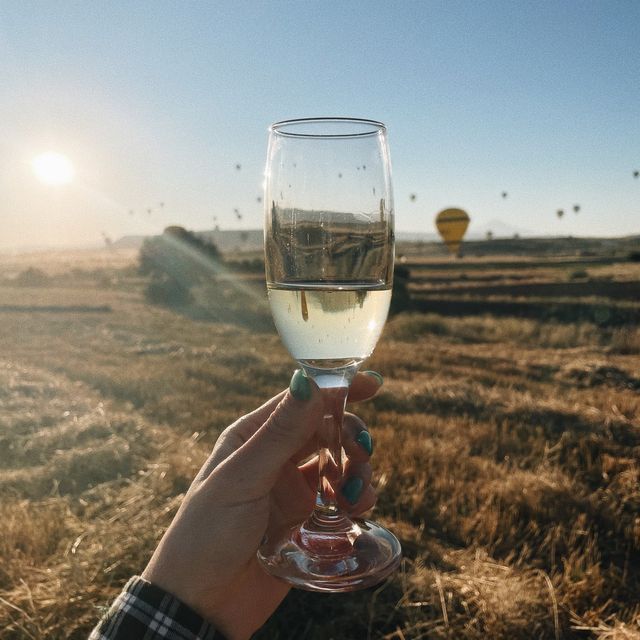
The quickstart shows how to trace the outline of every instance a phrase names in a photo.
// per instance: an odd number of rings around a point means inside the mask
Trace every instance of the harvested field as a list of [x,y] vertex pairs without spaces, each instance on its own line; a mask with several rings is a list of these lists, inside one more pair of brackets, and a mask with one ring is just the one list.
[[[401,570],[387,584],[362,592],[332,595],[292,592],[256,639],[448,639],[640,639],[640,266],[619,255],[534,257],[525,261],[513,255],[455,260],[422,257],[418,247],[406,252],[411,306],[391,319],[369,366],[385,375],[385,385],[375,400],[353,409],[369,423],[376,445],[373,463],[379,498],[373,515],[398,533],[405,553]],[[0,257],[0,633],[1,639],[84,638],[129,576],[141,571],[221,429],[287,385],[294,365],[272,329],[260,281],[250,274],[221,278],[195,306],[174,311],[145,302],[145,280],[135,272],[132,253],[73,262],[72,256]]]

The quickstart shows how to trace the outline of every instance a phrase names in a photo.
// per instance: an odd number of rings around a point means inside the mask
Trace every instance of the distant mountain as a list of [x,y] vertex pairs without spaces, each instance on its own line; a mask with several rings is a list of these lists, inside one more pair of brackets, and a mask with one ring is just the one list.
[[144,241],[148,236],[140,235],[128,235],[124,236],[112,243],[112,248],[129,249],[135,249],[140,247]]
[[[196,235],[203,237],[215,243],[222,252],[237,251],[248,251],[261,250],[263,246],[263,229],[251,229],[249,230],[213,230],[196,232]],[[440,240],[438,233],[412,232],[398,231],[396,235],[396,240],[402,242],[436,242]],[[116,248],[139,248],[147,236],[133,235],[123,237],[114,242],[112,246]]]
[[224,253],[235,251],[251,251],[262,250],[264,234],[262,229],[251,229],[249,230],[217,230],[197,232],[198,235],[211,241]]
[[[263,233],[262,229],[251,229],[249,230],[215,230],[194,232],[199,236],[213,242],[222,252],[226,253],[234,251],[252,251],[261,250],[263,246]],[[124,236],[113,243],[111,247],[118,248],[139,248],[148,236],[136,235]]]
[[[498,219],[493,219],[488,222],[477,225],[472,220],[465,236],[465,241],[485,239],[490,230],[494,238],[512,238],[517,235],[521,237],[535,237],[536,233],[528,229],[513,226]],[[440,242],[440,237],[435,228],[435,223],[433,226],[434,232],[416,232],[400,231],[396,232],[396,240],[403,242]]]
[[437,233],[417,232],[401,231],[397,231],[395,235],[396,241],[403,242],[433,242],[440,241],[440,238]]
[[494,217],[489,222],[481,224],[476,227],[472,221],[467,235],[467,239],[485,239],[489,230],[495,238],[512,238],[517,235],[521,237],[533,237],[539,234],[529,229],[514,226]]
[[[568,250],[575,250],[577,246],[584,250],[618,247],[622,249],[637,249],[640,239],[640,235],[635,235],[617,238],[603,238],[539,236],[529,230],[514,227],[496,219],[467,234],[464,240],[468,249],[471,242],[478,250],[487,251],[489,246],[486,241],[486,235],[489,230],[493,233],[492,250],[521,251],[530,250],[534,252],[546,250],[551,246],[554,250],[564,247]],[[223,253],[261,251],[263,247],[263,229],[250,229],[248,230],[215,230],[196,232],[200,236],[212,241]],[[442,245],[438,233],[398,231],[396,237],[397,242]],[[123,237],[113,243],[112,247],[134,249],[140,247],[147,236],[133,235]],[[517,234],[521,240],[514,239]]]

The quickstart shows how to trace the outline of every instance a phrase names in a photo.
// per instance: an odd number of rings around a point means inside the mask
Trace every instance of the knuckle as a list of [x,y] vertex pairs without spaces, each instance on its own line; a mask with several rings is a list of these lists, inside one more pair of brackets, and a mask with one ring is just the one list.
[[269,432],[272,437],[278,439],[278,440],[287,438],[290,434],[291,428],[288,422],[282,414],[277,409],[269,418],[265,424],[265,430]]

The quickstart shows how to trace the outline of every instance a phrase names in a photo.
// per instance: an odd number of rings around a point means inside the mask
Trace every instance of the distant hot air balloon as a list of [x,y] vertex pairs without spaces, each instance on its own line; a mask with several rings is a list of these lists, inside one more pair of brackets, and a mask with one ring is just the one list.
[[457,255],[464,235],[469,224],[470,219],[468,215],[464,210],[456,208],[450,208],[442,211],[436,216],[435,223],[438,230],[443,240],[452,254]]
[[578,213],[579,212],[581,207],[580,206],[579,204],[575,204],[573,207],[573,211],[576,213]]
[[561,219],[564,214],[564,211],[562,209],[558,209],[556,213],[557,217]]
[[633,173],[634,178],[636,178],[636,180],[639,176],[640,178],[640,171],[636,170]]
[[236,163],[235,167],[237,171],[241,170],[241,165],[240,163]]
[[501,193],[503,199],[506,199],[508,195],[509,194],[505,191],[503,191],[502,194]]
[[411,193],[409,198],[411,202],[415,202],[417,197],[415,193]]

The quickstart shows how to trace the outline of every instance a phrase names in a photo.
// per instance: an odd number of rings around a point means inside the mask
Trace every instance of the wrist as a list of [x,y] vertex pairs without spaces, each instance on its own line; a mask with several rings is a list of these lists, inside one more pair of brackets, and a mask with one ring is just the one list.
[[209,590],[205,593],[195,591],[183,584],[173,576],[149,565],[143,572],[141,578],[150,584],[161,589],[171,595],[189,608],[204,620],[213,626],[225,640],[248,640],[254,630],[242,630],[242,624],[237,623],[243,619],[242,611],[233,612],[233,607],[225,606],[225,601],[233,603],[233,598],[226,590],[222,589],[225,595],[220,594],[213,590]]
[[101,638],[109,638],[113,640],[128,640],[132,638],[168,638],[179,637],[185,640],[229,640],[220,629],[216,627],[173,593],[139,576],[134,576],[127,583],[90,635],[90,640]]

